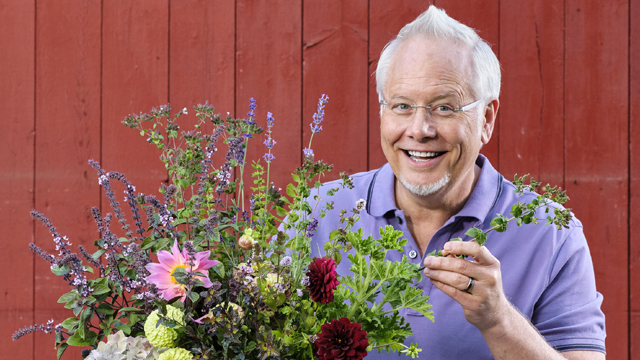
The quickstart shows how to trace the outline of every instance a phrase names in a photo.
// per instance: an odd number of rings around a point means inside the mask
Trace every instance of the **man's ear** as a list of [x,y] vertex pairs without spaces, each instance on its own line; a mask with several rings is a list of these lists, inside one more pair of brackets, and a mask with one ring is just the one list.
[[483,145],[488,143],[491,138],[495,124],[499,107],[499,99],[494,99],[485,106],[484,111],[484,116],[482,120],[481,141]]

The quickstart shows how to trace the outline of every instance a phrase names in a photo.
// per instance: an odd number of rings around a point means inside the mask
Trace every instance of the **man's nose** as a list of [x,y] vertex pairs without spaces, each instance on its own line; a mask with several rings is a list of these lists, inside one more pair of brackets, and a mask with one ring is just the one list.
[[432,138],[436,136],[436,132],[431,115],[429,114],[429,110],[427,106],[416,106],[415,110],[412,116],[408,131],[408,135],[412,137],[418,141],[422,141],[427,138]]

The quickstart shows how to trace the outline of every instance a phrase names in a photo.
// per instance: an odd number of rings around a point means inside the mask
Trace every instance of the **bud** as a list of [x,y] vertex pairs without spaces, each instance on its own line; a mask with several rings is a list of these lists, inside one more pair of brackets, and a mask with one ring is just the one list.
[[238,245],[244,250],[251,250],[257,242],[250,236],[252,235],[252,231],[251,229],[247,229],[243,235],[238,239]]

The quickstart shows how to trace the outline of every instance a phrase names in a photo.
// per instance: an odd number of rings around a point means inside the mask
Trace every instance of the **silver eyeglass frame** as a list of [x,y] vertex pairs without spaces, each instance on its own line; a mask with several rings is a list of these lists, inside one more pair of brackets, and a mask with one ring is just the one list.
[[[469,104],[456,109],[452,109],[453,112],[464,112],[468,110],[472,109],[480,104],[483,100],[484,99],[479,99]],[[417,105],[414,103],[413,105],[409,105],[413,110],[414,108],[414,113],[410,116],[413,116],[417,110],[417,108],[424,108],[429,116],[433,116],[432,115],[430,111],[431,109],[431,105]],[[380,105],[386,106],[390,105],[388,103],[383,100],[379,100]]]

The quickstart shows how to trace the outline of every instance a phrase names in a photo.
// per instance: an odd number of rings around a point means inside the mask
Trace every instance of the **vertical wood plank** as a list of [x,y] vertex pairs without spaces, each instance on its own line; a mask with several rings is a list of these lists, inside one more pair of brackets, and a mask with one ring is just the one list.
[[170,2],[170,86],[169,93],[171,102],[177,110],[187,107],[190,112],[196,104],[208,101],[215,106],[216,112],[234,112],[235,83],[234,67],[235,54],[235,0],[184,0]]
[[[168,103],[169,11],[169,0],[137,2],[119,0],[103,2],[103,45],[102,134],[102,165],[105,170],[124,173],[140,192],[157,195],[160,184],[168,179],[164,165],[159,159],[160,151],[146,141],[137,131],[126,128],[121,122],[129,113],[147,113],[154,107]],[[104,198],[103,211],[110,211]],[[113,190],[122,195],[120,188],[116,186]],[[183,108],[171,110],[171,115]],[[112,230],[119,230],[115,223]],[[91,178],[95,178],[94,171]]]
[[370,0],[369,21],[370,25],[369,38],[369,100],[369,152],[368,170],[378,168],[387,162],[381,147],[380,122],[380,107],[376,88],[375,73],[380,55],[384,47],[389,41],[393,40],[403,26],[409,23],[428,8],[431,2],[419,2],[408,0],[397,2],[391,2],[383,0]]
[[[182,131],[189,131],[197,121],[193,108],[198,104],[203,104],[207,101],[214,106],[216,113],[234,112],[235,94],[235,0],[186,0],[170,2],[170,22],[169,99],[176,111],[186,107],[189,113],[180,117],[178,123]],[[224,154],[222,150],[213,155],[212,166],[219,167],[224,163]],[[211,133],[214,127],[208,121],[201,130],[205,133]],[[224,149],[220,141],[219,149]]]
[[[476,30],[481,38],[488,42],[494,52],[500,60],[501,52],[499,47],[500,41],[499,37],[500,35],[500,15],[499,0],[489,0],[480,2],[472,0],[436,0],[435,5],[445,10],[449,16]],[[481,153],[485,155],[496,169],[500,170],[500,155],[499,150],[501,127],[501,115],[499,111],[491,141],[481,149]]]
[[563,187],[564,165],[563,147],[564,75],[563,59],[564,53],[564,8],[560,6],[549,6],[547,2],[539,0],[522,3],[510,2],[501,2],[500,35],[501,62],[503,69],[503,84],[500,111],[501,120],[500,155],[500,170],[507,179],[513,179],[513,175],[530,173],[535,179],[545,184],[549,183]]
[[612,359],[628,359],[628,264],[625,256],[628,252],[628,78],[628,66],[629,18],[627,1],[619,0],[605,3],[574,0],[566,0],[565,113],[565,179],[568,192],[572,199],[570,204],[578,218],[583,222],[593,258],[598,288],[604,296],[603,310],[607,318],[607,344],[608,357]]
[[[100,0],[55,2],[56,1],[37,1],[36,48],[36,138],[35,144],[36,170],[35,208],[49,217],[62,235],[67,235],[74,249],[79,245],[92,246],[96,231],[90,212],[90,207],[100,202],[98,185],[87,163],[88,159],[100,157],[100,60],[101,4]],[[38,258],[35,264],[35,322],[43,323],[52,318],[58,323],[72,314],[56,302],[60,295],[69,291],[70,287],[59,277],[52,274],[48,263]],[[53,335],[37,333],[34,349],[35,357],[39,359],[49,359],[55,356]],[[38,222],[35,227],[35,243],[47,252],[57,254],[48,229]],[[79,348],[68,351],[68,357],[79,357]]]
[[[640,104],[640,65],[636,59],[640,59],[640,7],[638,2],[630,2],[630,59],[632,59],[630,63],[630,147],[629,151],[630,161],[630,203],[629,224],[638,224],[640,220]],[[640,359],[640,234],[631,230],[629,235],[629,274],[630,294],[629,298],[630,304],[630,336],[630,359]]]
[[[253,1],[237,0],[237,24],[236,43],[237,47],[236,68],[236,118],[246,118],[249,111],[250,97],[257,101],[256,123],[266,129],[266,112],[272,112],[275,119],[272,136],[278,142],[272,150],[275,159],[271,164],[270,180],[276,187],[283,188],[292,181],[290,173],[301,163],[300,126],[301,110],[301,57],[302,3],[283,0],[275,1]],[[247,150],[247,163],[245,173],[245,189],[252,187],[252,179],[247,175],[252,173],[251,162],[261,158],[267,150],[263,143],[265,135],[259,135],[250,141]],[[261,164],[266,167],[266,163],[262,159]]]
[[0,254],[0,261],[5,275],[0,283],[0,317],[4,325],[0,328],[0,347],[6,357],[18,359],[32,359],[34,339],[30,334],[17,341],[12,341],[11,337],[16,330],[33,324],[35,320],[33,314],[34,256],[27,246],[33,240],[33,225],[29,213],[33,209],[34,153],[34,83],[35,3],[18,0],[4,1],[0,17],[0,49],[12,49],[0,53],[0,111],[3,115],[0,119],[3,135],[0,144],[0,188],[0,214],[0,225],[3,229],[2,250]]
[[316,157],[335,165],[334,169],[327,180],[338,178],[339,172],[344,171],[350,174],[367,170],[368,125],[367,108],[369,70],[368,63],[368,2],[364,0],[343,2],[332,0],[321,2],[304,0],[303,29],[304,48],[303,53],[303,147],[307,147],[311,133],[309,125],[312,120],[311,116],[316,111],[317,99],[323,94],[327,94],[330,99],[325,109],[325,118],[322,131],[314,136],[312,147]]

